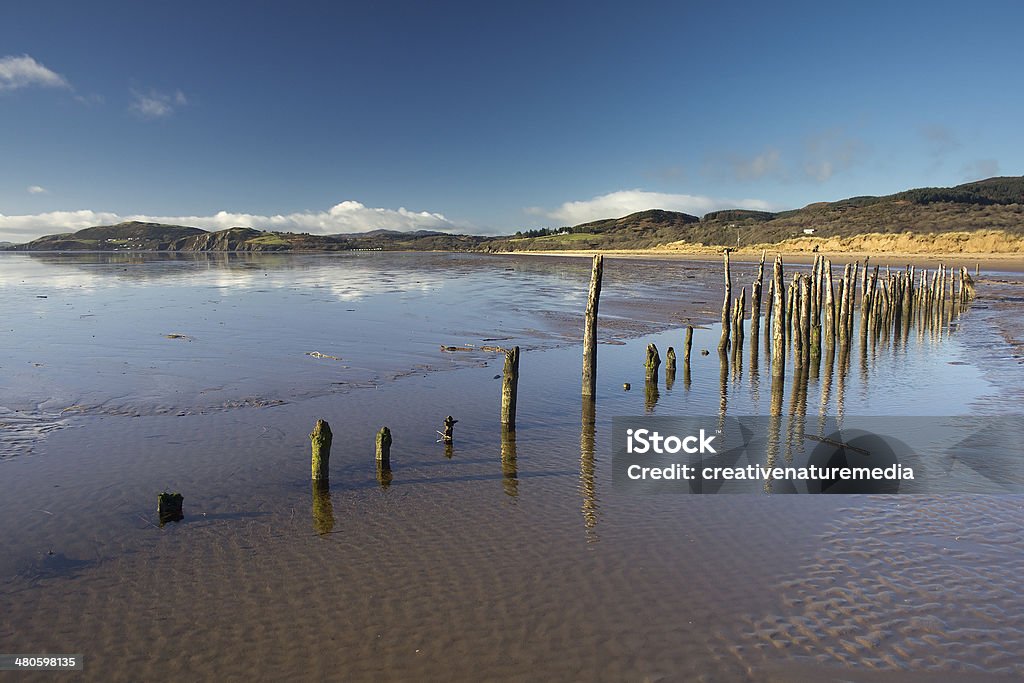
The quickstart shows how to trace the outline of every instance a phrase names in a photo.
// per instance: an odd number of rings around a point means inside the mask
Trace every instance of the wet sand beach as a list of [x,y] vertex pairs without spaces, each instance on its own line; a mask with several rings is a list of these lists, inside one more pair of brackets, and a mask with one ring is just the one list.
[[[572,257],[378,253],[340,256],[5,255],[1,256],[0,505],[5,551],[0,559],[0,641],[4,652],[83,654],[85,669],[68,680],[436,680],[959,681],[1011,681],[1024,677],[1023,495],[961,493],[881,496],[689,495],[640,496],[612,488],[611,419],[623,415],[767,415],[770,378],[747,350],[724,376],[715,350],[721,299],[721,261],[608,258],[600,310],[598,391],[594,421],[581,414],[579,343],[591,264]],[[963,317],[939,331],[911,333],[905,346],[852,354],[849,370],[812,379],[801,399],[787,385],[784,415],[812,422],[820,416],[906,416],[908,429],[919,416],[993,417],[1019,413],[1022,382],[1019,270],[983,266],[977,301]],[[691,375],[645,393],[643,360],[647,343],[681,350],[685,325],[696,325]],[[521,346],[518,426],[511,440],[497,424],[503,355],[482,348]],[[310,485],[309,432],[317,418],[328,419],[334,432],[329,493]],[[391,428],[393,479],[383,487],[374,472],[374,435],[384,424]],[[184,494],[185,520],[159,528],[155,516],[156,494],[166,489]],[[733,268],[734,290],[751,283],[757,264],[740,261]],[[436,434],[446,414],[459,419],[450,452]],[[0,680],[52,680],[54,673],[0,674]]]

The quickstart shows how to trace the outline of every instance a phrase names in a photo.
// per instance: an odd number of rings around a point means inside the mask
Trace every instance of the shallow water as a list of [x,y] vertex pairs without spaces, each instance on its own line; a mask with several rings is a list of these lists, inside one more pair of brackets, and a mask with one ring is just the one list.
[[[177,674],[193,678],[461,680],[827,680],[852,669],[888,680],[914,680],[922,673],[1012,680],[1024,674],[1024,606],[1020,577],[1024,496],[970,495],[970,472],[963,473],[961,494],[940,496],[637,496],[612,489],[610,469],[613,415],[767,415],[771,401],[762,345],[757,375],[748,351],[722,375],[714,326],[696,330],[689,387],[680,368],[672,389],[643,390],[645,344],[682,347],[681,323],[717,318],[720,271],[715,263],[608,261],[602,301],[599,392],[593,428],[580,418],[578,341],[590,264],[583,259],[382,253],[306,256],[0,255],[0,424],[0,509],[6,548],[0,560],[0,639],[6,652],[81,652],[89,680],[137,680]],[[942,333],[912,331],[901,347],[854,347],[847,370],[809,380],[805,398],[787,385],[783,411],[811,423],[825,415],[996,416],[1018,411],[1024,368],[1011,357],[1018,310],[986,297],[1008,283],[983,282],[974,309]],[[504,441],[497,423],[501,354],[439,347],[522,346],[517,435]],[[309,487],[309,429],[322,416],[335,430],[329,495]],[[392,483],[383,489],[374,478],[373,437],[384,423],[394,434]],[[186,520],[158,529],[153,512],[155,493],[164,489],[184,492]],[[448,454],[435,433],[447,413],[458,417],[455,446]],[[733,276],[749,282],[755,269],[737,265]]]

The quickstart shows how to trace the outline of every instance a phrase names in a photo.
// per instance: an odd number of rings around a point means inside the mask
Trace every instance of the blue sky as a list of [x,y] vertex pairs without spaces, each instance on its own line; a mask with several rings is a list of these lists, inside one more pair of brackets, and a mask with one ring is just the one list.
[[15,240],[134,217],[159,218],[210,228],[238,225],[317,232],[429,228],[485,233],[571,224],[652,207],[700,213],[724,207],[795,208],[811,202],[1024,173],[1024,110],[1022,2],[890,2],[878,3],[333,2],[329,3],[211,2],[10,2],[0,15],[0,240]]

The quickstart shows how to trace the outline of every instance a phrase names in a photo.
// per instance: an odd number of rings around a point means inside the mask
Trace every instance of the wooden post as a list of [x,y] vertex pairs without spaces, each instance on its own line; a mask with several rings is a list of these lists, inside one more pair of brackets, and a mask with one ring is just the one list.
[[765,307],[765,319],[766,345],[768,345],[772,335],[771,330],[772,315],[774,298],[774,278],[770,278],[768,286],[767,303]]
[[594,397],[596,393],[597,363],[597,321],[603,271],[603,256],[598,255],[593,258],[592,275],[585,315],[585,323],[582,378],[582,396]]
[[824,341],[826,350],[830,350],[834,349],[835,339],[835,302],[832,272],[832,265],[830,260],[826,259],[823,267],[824,313]]
[[658,378],[657,374],[661,363],[660,355],[655,344],[651,343],[647,346],[645,366],[646,370],[646,381],[648,384],[652,383],[657,384]]
[[844,346],[846,342],[848,329],[846,324],[846,320],[849,313],[849,293],[850,271],[850,263],[844,265],[844,273],[841,280],[838,318],[836,323],[839,346]]
[[800,300],[801,304],[800,311],[801,365],[805,367],[809,364],[811,342],[810,338],[811,334],[810,314],[811,300],[811,295],[810,278],[806,275],[801,277],[800,282]]
[[502,427],[509,431],[515,431],[516,410],[520,349],[517,345],[511,350],[506,350],[502,387],[501,418]]
[[751,303],[751,334],[752,338],[757,336],[760,327],[761,305],[761,300],[766,252],[762,249],[758,270],[758,275],[752,286]]
[[774,324],[772,335],[771,370],[773,378],[785,376],[785,330],[786,326],[785,307],[785,294],[783,266],[781,255],[777,255],[773,266],[773,282],[774,296],[772,301]]
[[727,247],[724,252],[724,268],[725,290],[721,318],[722,331],[718,350],[723,351],[728,348],[730,340],[730,307],[732,303],[731,290],[732,292],[729,249]]
[[183,496],[179,493],[168,493],[166,491],[158,495],[158,517],[161,528],[165,523],[181,521],[184,517],[183,512]]
[[453,427],[458,421],[450,415],[445,418],[443,425],[445,430],[442,433],[442,439],[445,444],[453,444]]
[[318,419],[312,432],[309,436],[312,448],[312,479],[319,481],[329,481],[329,460],[332,441],[332,433],[328,423],[322,419]]
[[669,347],[666,353],[666,368],[665,372],[666,378],[666,389],[671,390],[675,380],[676,372],[676,354],[673,347]]
[[391,433],[388,427],[383,426],[376,435],[376,457],[377,477],[379,482],[385,486],[390,483],[391,479],[390,451],[392,443],[392,438]]
[[693,326],[688,325],[686,330],[684,352],[684,366],[688,367],[689,366],[692,347],[693,333]]

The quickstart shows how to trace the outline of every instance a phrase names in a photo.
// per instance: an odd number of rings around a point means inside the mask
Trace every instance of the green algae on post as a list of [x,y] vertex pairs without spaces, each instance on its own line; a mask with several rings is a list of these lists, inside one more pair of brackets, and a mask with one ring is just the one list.
[[329,460],[332,441],[332,433],[328,423],[322,419],[318,419],[313,430],[309,436],[312,448],[312,480],[317,481],[329,481]]
[[161,527],[168,522],[175,522],[180,521],[184,518],[183,511],[183,496],[179,493],[169,493],[165,491],[158,495],[158,516]]

